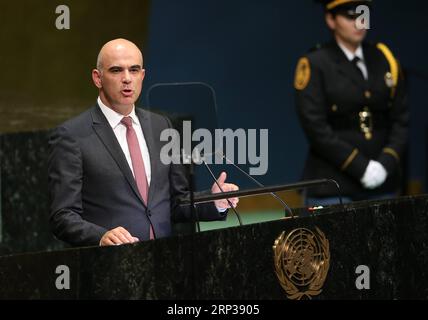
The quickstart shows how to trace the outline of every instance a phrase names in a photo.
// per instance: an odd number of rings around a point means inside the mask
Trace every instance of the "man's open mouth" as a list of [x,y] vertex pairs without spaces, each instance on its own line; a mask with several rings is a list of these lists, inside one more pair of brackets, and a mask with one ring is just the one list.
[[132,96],[133,94],[133,90],[129,89],[124,89],[121,91],[123,95],[128,96]]

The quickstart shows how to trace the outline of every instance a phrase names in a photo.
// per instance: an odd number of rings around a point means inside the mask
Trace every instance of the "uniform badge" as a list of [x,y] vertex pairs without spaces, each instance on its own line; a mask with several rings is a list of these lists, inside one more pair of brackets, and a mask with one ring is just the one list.
[[284,231],[276,240],[273,247],[274,255],[274,263],[276,274],[281,286],[286,292],[289,299],[295,299],[299,300],[306,296],[308,298],[318,295],[322,292],[322,288],[326,279],[330,264],[330,257],[329,242],[321,230],[317,228],[313,231],[305,228],[300,228],[292,231],[286,236]]
[[310,80],[311,76],[311,71],[309,61],[306,57],[302,57],[298,62],[295,73],[295,79],[294,83],[295,89],[300,90],[301,90],[305,89]]

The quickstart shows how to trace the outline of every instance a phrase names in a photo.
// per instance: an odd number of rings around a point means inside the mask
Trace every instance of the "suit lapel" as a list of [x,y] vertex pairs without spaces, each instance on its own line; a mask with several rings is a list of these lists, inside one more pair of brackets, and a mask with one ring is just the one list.
[[110,154],[117,164],[136,195],[144,205],[145,205],[143,200],[139,192],[133,175],[125,156],[115,135],[112,129],[104,115],[98,105],[93,108],[91,112],[93,121],[93,126],[94,130]]
[[350,62],[344,53],[335,42],[331,44],[331,49],[333,52],[335,59],[338,72],[344,75],[348,78],[350,78],[352,82],[356,84],[357,86],[365,88],[367,86],[367,82],[362,76],[353,64],[354,63]]
[[148,201],[149,202],[151,201],[156,193],[155,193],[157,177],[157,172],[158,162],[161,160],[156,157],[161,153],[158,149],[158,145],[155,140],[153,133],[152,122],[148,115],[147,116],[147,112],[140,108],[135,107],[135,111],[139,119],[143,133],[147,146],[149,153],[150,158],[151,176],[151,180],[149,188]]
[[375,56],[374,55],[373,48],[372,48],[365,44],[363,44],[363,52],[366,65],[368,72],[368,87],[372,89],[375,82],[374,74],[375,75],[379,73],[375,71],[375,70],[377,66],[374,60]]

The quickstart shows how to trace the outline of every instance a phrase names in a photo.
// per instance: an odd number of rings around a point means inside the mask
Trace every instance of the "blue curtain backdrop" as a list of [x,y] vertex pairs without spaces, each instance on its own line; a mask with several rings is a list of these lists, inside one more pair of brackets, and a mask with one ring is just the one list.
[[[296,116],[293,97],[293,81],[295,64],[299,56],[318,43],[328,40],[330,36],[323,19],[323,12],[320,6],[312,1],[251,0],[217,1],[183,0],[152,0],[149,27],[149,41],[144,46],[147,72],[145,90],[154,83],[163,82],[201,81],[212,85],[216,91],[220,127],[241,128],[269,128],[269,172],[259,180],[267,184],[299,181],[307,149],[307,143]],[[426,129],[428,108],[425,93],[428,89],[428,63],[426,59],[428,26],[425,14],[428,4],[420,1],[410,0],[399,6],[394,2],[376,0],[371,15],[371,28],[368,40],[384,42],[392,49],[409,75],[409,103],[411,111],[411,122],[409,164],[409,178],[423,180],[425,176]],[[244,186],[252,184],[236,176],[237,181]]]

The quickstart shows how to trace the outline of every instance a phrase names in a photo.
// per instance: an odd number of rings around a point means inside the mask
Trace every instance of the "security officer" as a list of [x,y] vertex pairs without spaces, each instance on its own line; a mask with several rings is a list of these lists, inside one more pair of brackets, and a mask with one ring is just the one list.
[[[347,202],[360,200],[391,197],[395,195],[399,189],[403,154],[406,147],[408,124],[408,111],[406,106],[402,72],[398,62],[387,46],[381,43],[373,44],[364,42],[367,30],[356,24],[362,11],[356,9],[360,5],[372,6],[370,1],[333,0],[335,1],[321,1],[325,7],[325,16],[326,22],[333,35],[332,41],[309,52],[298,61],[295,75],[296,105],[301,124],[309,141],[310,148],[304,169],[303,180],[327,178],[336,180],[340,185],[342,194]],[[337,190],[332,186],[307,189],[307,205],[324,205],[337,203]]]

